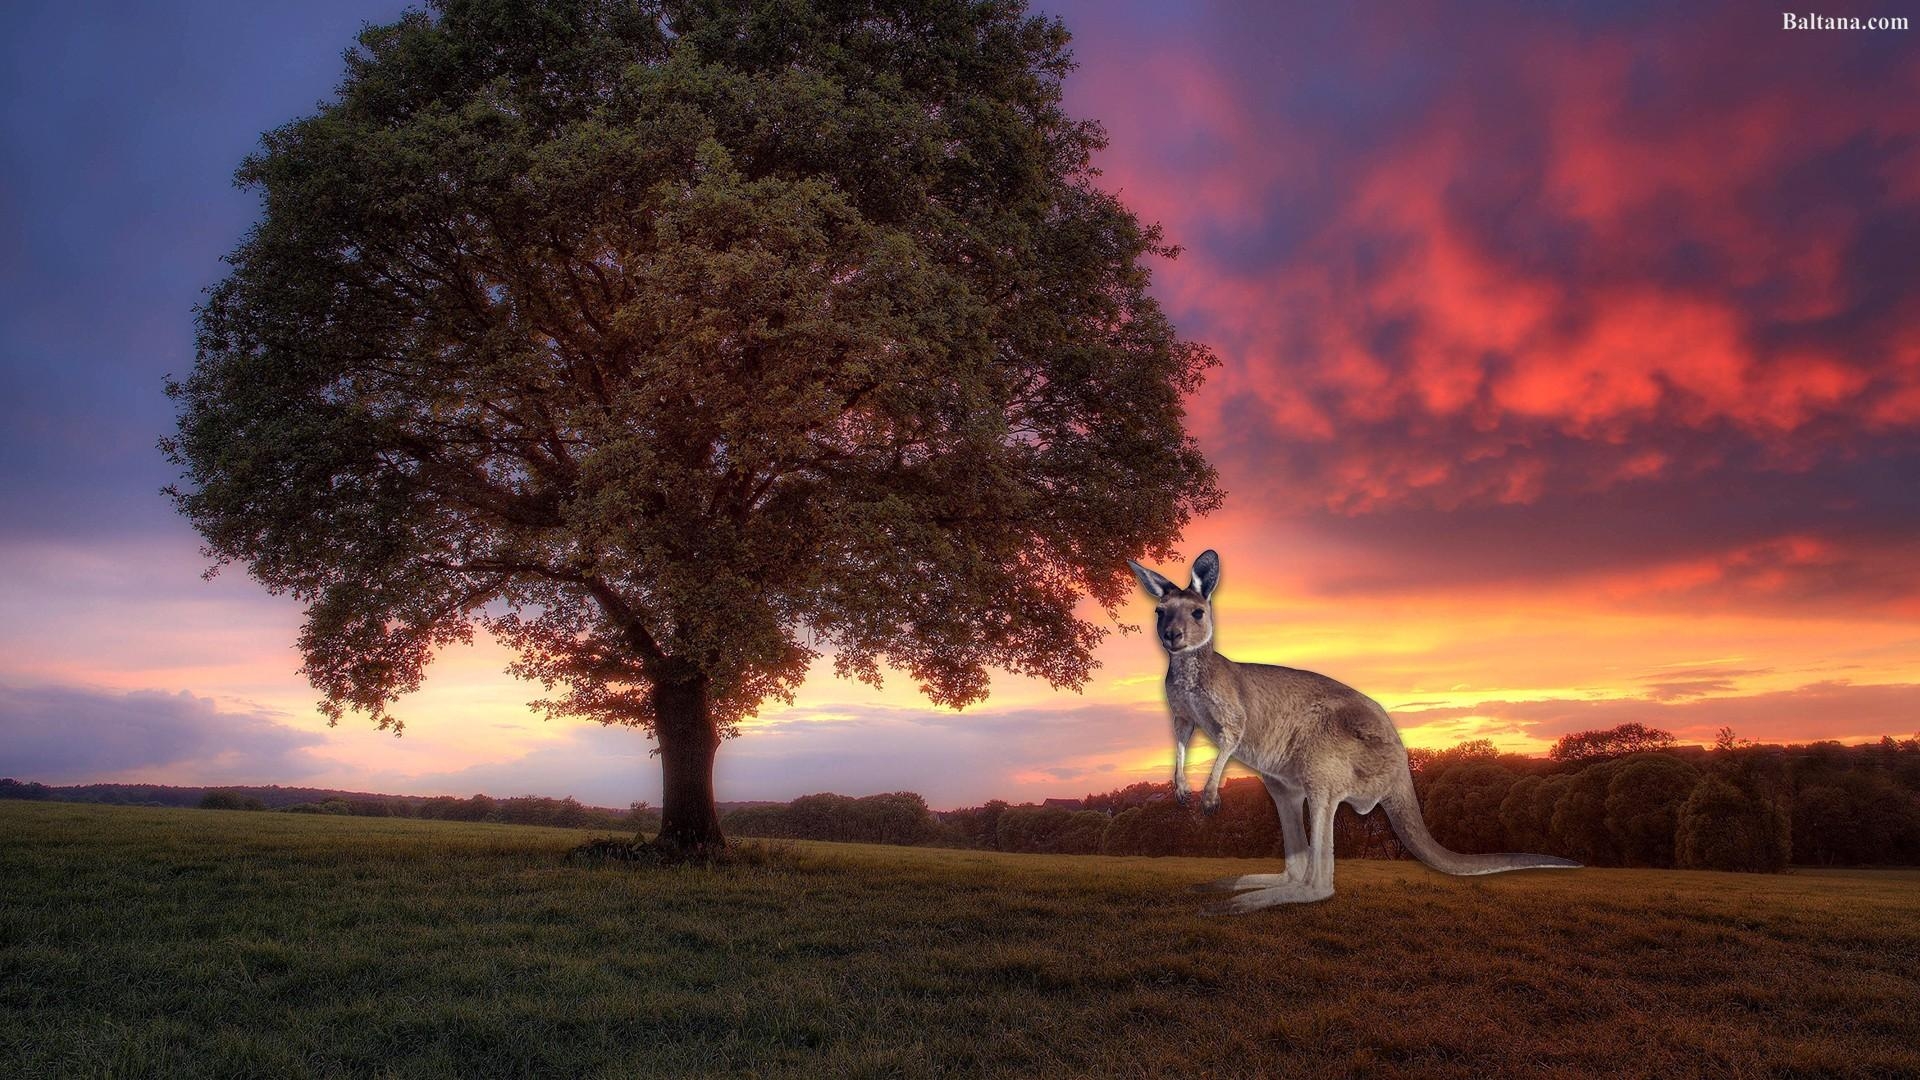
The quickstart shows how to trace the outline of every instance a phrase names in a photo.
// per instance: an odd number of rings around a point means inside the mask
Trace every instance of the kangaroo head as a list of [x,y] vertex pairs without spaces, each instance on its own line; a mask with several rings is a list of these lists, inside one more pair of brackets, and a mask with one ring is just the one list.
[[1219,582],[1219,558],[1213,550],[1207,550],[1196,559],[1192,567],[1190,585],[1182,590],[1164,576],[1129,560],[1129,565],[1147,593],[1159,602],[1156,611],[1156,628],[1158,640],[1169,653],[1181,653],[1200,648],[1210,643],[1213,637],[1213,613],[1209,602]]

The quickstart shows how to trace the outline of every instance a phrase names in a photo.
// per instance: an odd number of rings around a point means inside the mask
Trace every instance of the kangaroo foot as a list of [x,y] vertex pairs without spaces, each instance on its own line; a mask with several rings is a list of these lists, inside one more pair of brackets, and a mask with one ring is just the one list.
[[1230,892],[1251,889],[1279,886],[1291,883],[1295,880],[1284,874],[1250,874],[1230,876],[1193,885],[1191,891],[1202,892]]
[[1243,914],[1269,907],[1287,904],[1318,902],[1329,898],[1334,894],[1331,885],[1317,886],[1306,883],[1298,883],[1261,888],[1241,893],[1233,898],[1203,909],[1202,914],[1211,916]]

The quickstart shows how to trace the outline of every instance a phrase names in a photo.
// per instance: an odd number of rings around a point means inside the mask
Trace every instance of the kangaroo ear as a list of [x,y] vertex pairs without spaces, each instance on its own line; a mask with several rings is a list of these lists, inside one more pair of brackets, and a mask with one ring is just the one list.
[[1176,590],[1174,584],[1168,579],[1154,571],[1128,559],[1128,564],[1146,592],[1155,599],[1159,599]]
[[1220,560],[1215,551],[1209,549],[1201,554],[1195,561],[1191,569],[1192,578],[1188,588],[1198,593],[1204,599],[1209,599],[1217,587],[1220,575]]

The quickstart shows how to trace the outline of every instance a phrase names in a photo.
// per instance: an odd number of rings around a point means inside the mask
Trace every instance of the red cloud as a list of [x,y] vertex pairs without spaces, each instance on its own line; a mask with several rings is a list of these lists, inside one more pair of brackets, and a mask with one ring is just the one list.
[[[1584,24],[1555,7],[1486,24],[1422,18],[1424,55],[1381,55],[1379,39],[1312,31],[1261,38],[1258,65],[1216,42],[1155,42],[1152,62],[1094,67],[1084,86],[1115,136],[1104,167],[1127,199],[1189,248],[1161,277],[1169,307],[1228,360],[1200,413],[1207,436],[1242,443],[1259,479],[1313,490],[1322,505],[1350,514],[1409,504],[1445,508],[1532,502],[1554,491],[1591,491],[1680,473],[1681,433],[1709,434],[1708,460],[1736,457],[1783,471],[1854,453],[1863,428],[1912,441],[1920,414],[1920,375],[1909,314],[1920,297],[1920,266],[1888,258],[1886,232],[1920,235],[1920,53],[1887,58],[1870,42],[1791,40],[1727,11]],[[1329,121],[1351,107],[1386,102],[1350,128]],[[1266,421],[1256,438],[1234,428],[1252,414]]]

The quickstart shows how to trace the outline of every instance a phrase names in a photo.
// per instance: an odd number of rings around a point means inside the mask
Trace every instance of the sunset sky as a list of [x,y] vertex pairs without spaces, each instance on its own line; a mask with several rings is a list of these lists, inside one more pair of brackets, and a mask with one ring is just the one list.
[[[1756,741],[1866,740],[1920,726],[1920,31],[1791,31],[1758,6],[1626,3],[1045,4],[1076,36],[1069,111],[1105,123],[1104,183],[1186,250],[1157,269],[1155,290],[1186,337],[1209,343],[1223,362],[1191,405],[1192,426],[1229,492],[1224,510],[1190,530],[1181,555],[1220,551],[1219,648],[1230,657],[1312,668],[1354,685],[1390,708],[1411,746],[1477,739],[1538,753],[1563,733],[1639,720],[1706,743],[1723,724]],[[192,307],[258,210],[229,177],[260,135],[328,96],[359,24],[392,21],[404,3],[182,3],[8,5],[0,22],[0,533],[0,774],[34,781],[294,784],[420,794],[569,795],[606,806],[659,797],[658,765],[642,732],[537,718],[491,642],[443,654],[422,692],[400,702],[401,739],[354,717],[329,730],[296,667],[300,609],[230,570],[206,582],[197,538],[157,491],[174,477],[154,445],[173,423],[161,378],[192,366]],[[769,709],[720,753],[720,799],[918,790],[936,807],[1081,794],[1166,776],[1172,745],[1159,685],[1165,660],[1148,635],[1112,636],[1084,695],[1003,677],[987,704],[958,713],[928,707],[903,677],[878,692],[818,670],[794,706]],[[1822,15],[1920,14],[1920,10],[1839,3]]]

